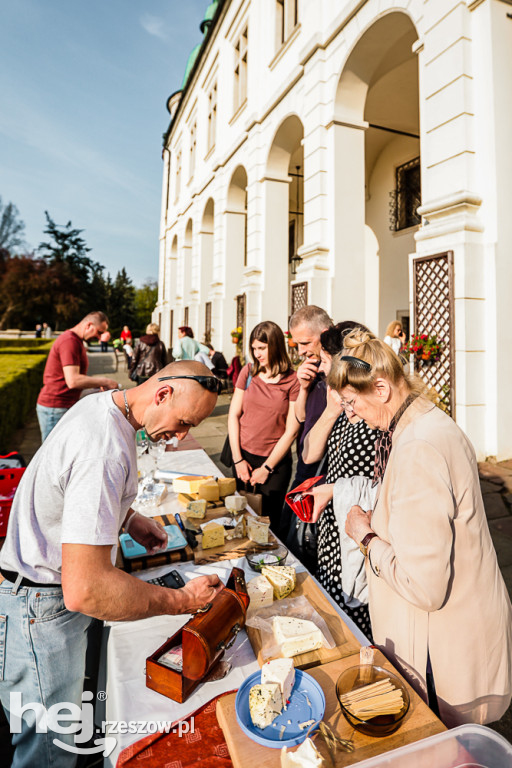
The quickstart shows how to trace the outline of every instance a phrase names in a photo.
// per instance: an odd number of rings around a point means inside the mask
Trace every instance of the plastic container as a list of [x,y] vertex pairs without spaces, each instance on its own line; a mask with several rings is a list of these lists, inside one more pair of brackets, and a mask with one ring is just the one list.
[[8,521],[14,496],[19,483],[26,468],[9,468],[0,470],[0,537],[6,537]]
[[512,764],[512,745],[495,731],[482,725],[467,724],[415,742],[359,763],[358,768],[413,768],[509,768]]

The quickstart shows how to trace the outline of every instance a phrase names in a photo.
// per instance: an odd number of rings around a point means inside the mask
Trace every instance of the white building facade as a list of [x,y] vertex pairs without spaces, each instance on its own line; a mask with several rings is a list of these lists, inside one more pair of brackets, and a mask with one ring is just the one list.
[[304,303],[322,305],[336,321],[351,319],[364,323],[382,338],[389,321],[399,319],[412,331],[436,335],[445,343],[440,363],[418,368],[474,443],[479,459],[512,457],[512,407],[509,394],[512,377],[512,296],[512,143],[512,4],[504,0],[219,0],[209,5],[203,25],[204,37],[189,59],[182,88],[169,98],[170,124],[165,136],[158,302],[152,318],[161,325],[161,338],[172,347],[180,325],[190,325],[199,339],[205,337],[229,359],[235,353],[230,331],[242,324],[245,345],[252,327],[261,320],[273,320],[286,329],[291,312]]

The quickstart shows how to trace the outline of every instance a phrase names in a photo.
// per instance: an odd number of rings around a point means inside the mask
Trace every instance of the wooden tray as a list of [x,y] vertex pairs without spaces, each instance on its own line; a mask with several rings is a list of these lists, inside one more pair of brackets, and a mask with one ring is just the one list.
[[[210,548],[203,550],[200,543],[194,551],[194,559],[196,564],[204,564],[243,557],[246,555],[247,551],[255,546],[255,542],[246,537],[225,541],[224,545],[220,547]],[[193,522],[197,524],[202,524],[226,516],[231,516],[225,507],[221,507],[214,509],[207,509],[205,518],[200,520],[194,519]],[[269,530],[269,543],[267,546],[278,546],[278,542]],[[258,517],[258,520],[269,521],[269,518]]]
[[[335,766],[347,766],[432,735],[446,730],[444,726],[415,692],[406,683],[411,699],[410,708],[402,724],[396,732],[386,737],[371,737],[354,730],[341,713],[336,695],[335,686],[339,675],[347,668],[359,663],[359,653],[307,671],[322,687],[326,700],[326,707],[324,719],[340,738],[353,740],[355,749],[353,753],[339,752],[336,758]],[[259,768],[281,768],[281,750],[261,746],[245,735],[237,723],[235,708],[235,694],[229,694],[218,700],[216,712],[219,724],[223,730],[234,768],[244,768],[255,765]],[[395,671],[393,667],[380,652],[376,652],[376,664]]]
[[[325,621],[331,633],[336,644],[333,649],[323,648],[293,657],[295,667],[302,669],[307,669],[339,659],[359,652],[360,644],[314,580],[308,572],[297,573],[297,585],[290,597],[305,596],[320,615]],[[262,666],[263,662],[261,651],[262,646],[260,630],[246,625],[246,631],[259,664]]]
[[[174,563],[194,560],[194,553],[191,547],[187,544],[185,548],[164,553],[150,556],[135,558],[124,558],[121,547],[118,545],[116,560],[116,566],[129,573]],[[152,518],[164,526],[177,524],[174,518],[165,514]]]

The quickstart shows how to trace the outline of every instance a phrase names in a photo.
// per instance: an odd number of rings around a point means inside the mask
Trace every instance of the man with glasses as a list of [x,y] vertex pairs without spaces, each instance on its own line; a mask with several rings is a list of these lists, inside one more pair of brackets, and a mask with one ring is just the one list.
[[[6,579],[0,586],[0,654],[1,662],[0,699],[7,714],[11,712],[10,693],[21,694],[21,705],[39,703],[47,708],[70,701],[81,707],[88,633],[94,619],[109,621],[129,621],[159,615],[192,613],[211,601],[223,587],[216,574],[192,579],[181,589],[173,590],[146,583],[114,567],[119,533],[122,528],[151,552],[166,548],[167,536],[162,525],[130,509],[137,492],[136,430],[144,428],[151,441],[187,436],[188,430],[209,416],[216,403],[220,383],[200,362],[174,362],[140,385],[128,391],[103,392],[82,399],[64,416],[33,458],[20,483],[13,504],[5,543],[0,554],[0,570]],[[59,768],[74,765],[72,755],[54,743],[55,732],[37,733],[35,711],[29,708],[24,712],[22,734],[12,734],[17,767]],[[73,735],[57,737],[73,746]]]
[[117,382],[110,378],[97,376],[93,377],[87,375],[88,365],[87,355],[83,342],[100,337],[108,328],[108,318],[102,311],[94,311],[85,316],[77,325],[61,334],[54,343],[47,359],[43,377],[43,387],[38,397],[36,409],[43,442],[51,431],[66,412],[78,401],[82,390],[100,387],[106,390],[118,388]]

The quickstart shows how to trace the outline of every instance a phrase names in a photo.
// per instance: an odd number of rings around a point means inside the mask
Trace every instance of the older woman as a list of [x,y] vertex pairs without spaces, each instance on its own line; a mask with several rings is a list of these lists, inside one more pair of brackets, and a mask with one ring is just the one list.
[[345,353],[333,363],[328,383],[340,393],[347,414],[354,413],[384,432],[377,445],[376,477],[381,483],[374,512],[365,512],[359,507],[351,508],[345,529],[365,553],[371,620],[375,641],[423,696],[427,697],[427,679],[431,679],[431,703],[437,702],[442,720],[450,727],[464,722],[485,723],[499,719],[510,703],[512,688],[512,606],[498,566],[484,511],[475,454],[467,437],[451,418],[421,395],[404,374],[402,364],[386,343],[355,330],[345,338]]

